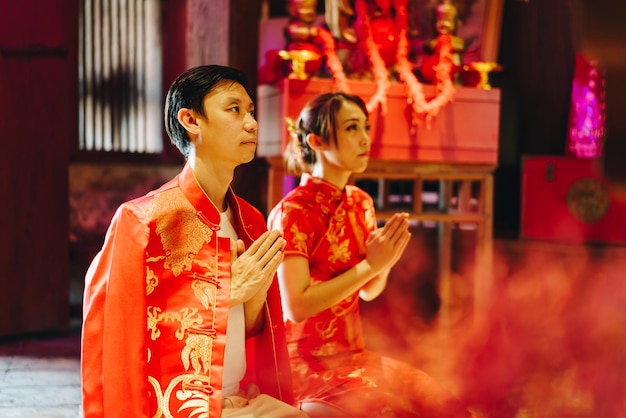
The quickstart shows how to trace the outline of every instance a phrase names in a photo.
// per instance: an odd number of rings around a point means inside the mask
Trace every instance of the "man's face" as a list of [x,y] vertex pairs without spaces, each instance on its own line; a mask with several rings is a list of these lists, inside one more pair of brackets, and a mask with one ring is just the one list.
[[219,83],[212,92],[206,95],[203,103],[206,117],[198,117],[198,123],[200,127],[200,136],[196,144],[196,155],[202,159],[212,161],[216,163],[231,163],[235,167],[241,164],[249,162],[254,158],[257,142],[258,123],[254,117],[254,104],[244,88],[238,83],[228,80],[224,80]]

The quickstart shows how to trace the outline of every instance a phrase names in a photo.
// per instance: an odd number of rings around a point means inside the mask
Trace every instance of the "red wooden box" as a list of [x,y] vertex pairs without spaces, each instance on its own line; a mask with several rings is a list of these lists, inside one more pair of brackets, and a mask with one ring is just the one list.
[[[500,105],[500,93],[498,89],[487,90],[457,86],[454,101],[446,105],[432,121],[430,129],[424,124],[411,134],[411,116],[404,85],[393,82],[388,93],[387,113],[383,116],[379,111],[370,116],[372,143],[371,158],[387,160],[497,164]],[[284,117],[290,117],[295,120],[303,106],[317,94],[334,90],[331,79],[312,78],[307,80],[296,80],[284,79],[275,84],[259,85],[257,103],[259,126],[258,156],[277,156],[282,155],[288,136]],[[351,92],[360,96],[366,101],[375,93],[375,83],[350,81]],[[424,93],[428,101],[436,94],[434,86],[424,85]]]
[[616,195],[609,183],[603,178],[597,160],[570,157],[538,156],[524,158],[522,170],[522,191],[521,232],[522,238],[527,238],[573,244],[594,243],[626,244],[626,201]]

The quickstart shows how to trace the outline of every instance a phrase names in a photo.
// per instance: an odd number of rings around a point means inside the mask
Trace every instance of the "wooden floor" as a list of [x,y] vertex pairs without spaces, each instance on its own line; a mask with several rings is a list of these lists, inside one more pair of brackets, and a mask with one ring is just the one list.
[[72,328],[62,333],[32,335],[19,338],[6,338],[0,341],[0,418],[23,418],[27,417],[48,418],[76,418],[81,416],[79,411],[80,401],[80,331],[76,322]]
[[[625,412],[626,333],[626,247],[604,246],[576,246],[517,240],[496,240],[494,274],[496,285],[488,315],[483,322],[470,321],[466,302],[471,295],[466,284],[472,260],[464,255],[471,242],[471,233],[460,233],[455,264],[456,285],[452,327],[443,331],[438,323],[438,312],[441,302],[437,295],[432,235],[416,233],[404,257],[393,271],[386,291],[375,301],[363,304],[363,319],[366,342],[371,349],[402,360],[431,374],[459,395],[467,398],[482,411],[500,411],[498,417],[625,417]],[[79,368],[80,318],[75,318],[72,328],[63,333],[6,338],[0,340],[0,417],[79,418],[80,392]],[[80,301],[81,283],[74,283],[72,299]]]

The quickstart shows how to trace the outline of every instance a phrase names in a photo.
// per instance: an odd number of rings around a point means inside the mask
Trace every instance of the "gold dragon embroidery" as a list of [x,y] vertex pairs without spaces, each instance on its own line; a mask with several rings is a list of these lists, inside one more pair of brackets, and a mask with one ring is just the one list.
[[156,232],[161,238],[161,242],[166,253],[164,268],[170,268],[175,277],[183,271],[189,271],[192,265],[193,255],[197,254],[204,245],[210,241],[213,235],[213,231],[199,219],[193,206],[184,198],[171,195],[175,193],[183,193],[176,188],[166,192],[157,194],[152,202],[152,216],[157,219]]

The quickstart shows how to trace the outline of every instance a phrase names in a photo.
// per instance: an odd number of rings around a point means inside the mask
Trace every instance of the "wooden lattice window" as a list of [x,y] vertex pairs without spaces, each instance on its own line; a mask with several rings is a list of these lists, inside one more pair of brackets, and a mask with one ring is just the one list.
[[79,151],[90,151],[157,154],[163,150],[162,124],[162,64],[161,41],[161,2],[153,0],[82,0],[81,5],[79,31]]

